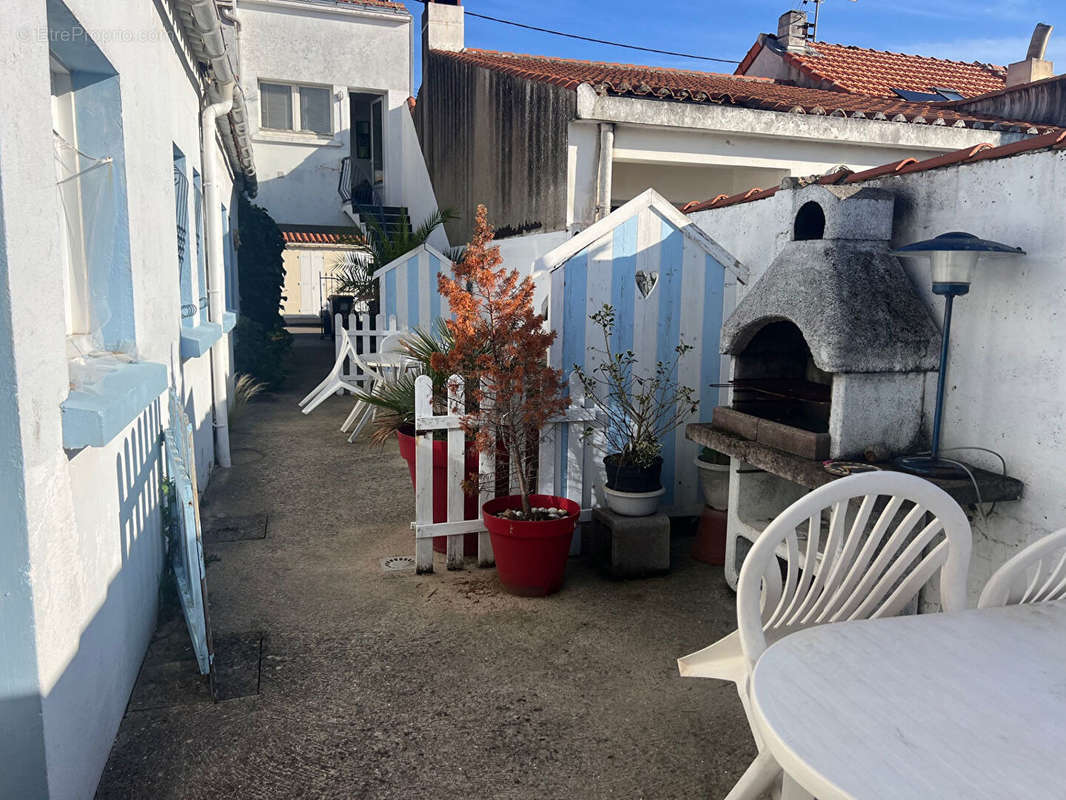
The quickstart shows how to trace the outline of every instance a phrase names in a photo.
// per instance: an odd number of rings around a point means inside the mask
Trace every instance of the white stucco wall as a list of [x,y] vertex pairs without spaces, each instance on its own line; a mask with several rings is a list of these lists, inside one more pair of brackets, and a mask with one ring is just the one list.
[[502,239],[495,242],[499,245],[503,265],[509,269],[517,269],[522,276],[532,275],[535,284],[534,299],[534,309],[540,313],[545,306],[550,287],[550,274],[545,272],[534,274],[533,269],[535,261],[569,239],[569,234],[563,230],[552,232],[534,233]]
[[[163,551],[159,512],[160,469],[159,429],[167,423],[165,401],[152,405],[105,446],[64,451],[59,407],[69,392],[63,308],[63,274],[51,134],[48,41],[32,32],[48,30],[45,3],[0,6],[0,35],[7,43],[8,105],[19,112],[0,115],[0,247],[4,269],[0,269],[0,314],[9,314],[10,348],[0,349],[0,371],[17,408],[17,442],[0,437],[0,452],[22,452],[24,487],[2,486],[6,504],[20,506],[26,522],[0,536],[0,559],[23,558],[22,581],[12,591],[29,593],[33,611],[13,623],[32,633],[35,655],[34,673],[13,674],[11,663],[0,655],[0,692],[35,692],[40,699],[48,794],[56,798],[92,797],[154,627]],[[182,363],[176,355],[180,326],[180,297],[175,230],[172,143],[177,145],[201,174],[198,93],[170,39],[156,4],[123,0],[110,3],[70,0],[66,4],[84,30],[108,32],[93,38],[118,74],[121,97],[135,348],[140,359],[166,364],[194,423],[202,488],[213,460],[209,355]],[[5,766],[0,771],[0,795],[6,796],[13,763],[32,769],[5,749]],[[231,181],[222,165],[220,195],[231,209]],[[23,557],[10,549],[20,537],[27,543]],[[32,749],[31,738],[18,738],[13,747]]]
[[[342,213],[337,188],[342,159],[350,153],[350,116],[348,91],[385,94],[383,122],[385,189],[385,204],[403,206],[405,181],[416,180],[405,175],[404,163],[416,155],[421,163],[421,153],[405,147],[405,127],[411,115],[405,104],[411,93],[411,16],[386,10],[372,10],[344,4],[312,4],[287,0],[242,0],[237,5],[242,28],[240,39],[241,81],[247,96],[260,187],[257,201],[281,224],[349,225],[352,221]],[[328,137],[260,131],[260,80],[330,86],[333,94],[333,135]]]
[[[1062,308],[1066,293],[1066,229],[1062,224],[1066,208],[1066,151],[1041,152],[867,182],[897,195],[892,243],[895,247],[957,229],[1024,248],[1026,257],[980,263],[971,292],[956,301],[952,324],[949,374],[944,409],[943,448],[977,446],[994,449],[1006,458],[1008,472],[1026,485],[1021,501],[999,503],[987,521],[973,515],[974,546],[970,577],[970,596],[974,600],[989,575],[1021,546],[1066,524],[1066,498],[1061,489],[1062,453],[1066,451],[1066,329]],[[693,220],[750,268],[756,280],[791,237],[791,192],[783,191],[768,199],[694,214]],[[928,266],[907,258],[903,265],[936,319],[942,320],[943,300],[931,294]],[[978,452],[959,452],[953,456],[993,471],[999,469],[998,460]],[[925,430],[931,425],[935,372],[926,379]]]
[[[906,158],[923,159],[982,142],[998,145],[1019,139],[1021,135],[989,130],[765,111],[725,105],[665,102],[648,99],[597,95],[589,85],[578,86],[578,117],[568,128],[568,226],[572,231],[588,226],[593,221],[600,154],[598,124],[602,122],[614,125],[612,197],[624,200],[651,186],[670,199],[703,200],[728,191],[722,186],[733,186],[732,192],[778,184],[781,177],[818,175],[842,164],[859,171]],[[700,174],[707,178],[705,188],[700,191]]]

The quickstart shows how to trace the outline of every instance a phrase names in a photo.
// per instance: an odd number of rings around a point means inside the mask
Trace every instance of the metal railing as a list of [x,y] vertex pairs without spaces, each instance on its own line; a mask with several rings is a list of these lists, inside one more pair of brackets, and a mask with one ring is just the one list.
[[354,206],[375,207],[380,217],[383,213],[384,203],[378,191],[374,187],[367,173],[359,164],[352,161],[350,156],[345,156],[341,162],[341,168],[338,183],[338,193],[344,203],[350,203]]

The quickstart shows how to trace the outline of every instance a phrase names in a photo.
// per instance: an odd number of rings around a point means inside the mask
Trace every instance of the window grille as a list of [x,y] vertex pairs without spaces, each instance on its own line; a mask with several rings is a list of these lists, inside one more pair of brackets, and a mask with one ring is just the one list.
[[179,280],[184,269],[186,251],[188,235],[188,180],[176,163],[174,169],[174,179],[176,202],[176,227],[179,270]]

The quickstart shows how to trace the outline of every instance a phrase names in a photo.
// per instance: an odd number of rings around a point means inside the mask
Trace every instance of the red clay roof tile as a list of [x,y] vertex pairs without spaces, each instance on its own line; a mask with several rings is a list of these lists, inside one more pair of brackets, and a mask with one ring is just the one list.
[[359,244],[362,240],[358,229],[335,226],[291,225],[279,224],[279,229],[286,244],[309,244],[349,246]]
[[854,173],[845,178],[843,183],[853,183],[889,174],[897,173],[906,166],[918,163],[918,159],[912,157],[908,157],[898,161]]
[[913,172],[923,171],[966,161],[971,159],[978,153],[993,147],[990,143],[979,143],[971,147],[954,151],[921,161],[916,161],[903,167],[897,171],[901,174],[907,174]]
[[810,45],[811,52],[801,54],[784,52],[785,60],[815,79],[827,82],[831,88],[860,94],[895,97],[894,88],[928,93],[936,88],[952,89],[967,98],[1004,89],[1006,73],[1005,67],[977,62],[968,63],[925,56],[904,54],[816,41]]
[[689,102],[732,105],[763,110],[881,120],[976,127],[1007,126],[1026,131],[1030,123],[1006,120],[985,114],[960,113],[941,104],[905,101],[901,99],[787,85],[770,79],[646,66],[598,62],[510,53],[468,48],[460,52],[433,51],[438,54],[480,67],[529,80],[548,83],[575,90],[580,83],[588,83],[600,93]]
[[[922,161],[910,158],[849,175],[843,182],[848,183],[860,182],[886,176],[910,174],[961,164],[993,159],[1005,158],[1046,149],[1053,150],[1066,148],[1066,130],[1057,129],[1048,133],[998,147],[981,144],[965,148]],[[711,200],[699,202],[692,201],[681,207],[684,213],[689,214],[699,211],[761,199],[773,195],[773,190],[752,190],[727,197],[719,195]],[[846,173],[841,170],[819,178],[818,183],[833,182],[825,180]]]

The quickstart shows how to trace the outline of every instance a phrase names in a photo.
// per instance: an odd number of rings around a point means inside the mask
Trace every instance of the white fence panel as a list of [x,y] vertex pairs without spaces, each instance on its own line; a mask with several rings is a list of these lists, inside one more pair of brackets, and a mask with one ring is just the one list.
[[[386,337],[403,331],[398,327],[395,314],[387,317],[383,314],[373,315],[354,312],[348,315],[346,322],[342,315],[336,314],[334,322],[335,358],[340,356],[344,346],[344,337],[350,338],[354,351],[364,356],[379,351],[381,341]],[[363,385],[365,378],[361,369],[347,358],[341,374],[342,379]],[[346,390],[338,389],[336,394],[341,395]]]
[[[463,520],[466,445],[460,419],[466,410],[464,385],[460,376],[454,375],[448,381],[447,414],[434,414],[432,402],[432,381],[427,375],[416,378],[416,518],[414,522],[416,571],[421,574],[433,572],[432,538],[447,535],[447,568],[458,569],[463,567],[463,535],[478,532],[478,564],[483,567],[495,564],[490,538],[484,526],[480,506],[495,496],[496,458],[494,452],[482,452],[479,459],[479,519]],[[602,468],[596,469],[595,437],[582,437],[583,430],[595,419],[596,411],[590,407],[576,375],[570,379],[571,404],[564,414],[549,421],[541,433],[538,444],[538,493],[567,497],[580,504],[582,522],[590,519],[594,483],[602,481]],[[447,476],[448,522],[433,523],[433,432],[447,430]],[[570,554],[580,552],[580,532],[574,538]],[[508,484],[514,483],[515,465],[511,464]]]

